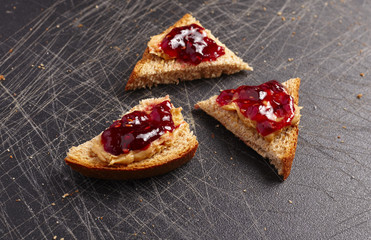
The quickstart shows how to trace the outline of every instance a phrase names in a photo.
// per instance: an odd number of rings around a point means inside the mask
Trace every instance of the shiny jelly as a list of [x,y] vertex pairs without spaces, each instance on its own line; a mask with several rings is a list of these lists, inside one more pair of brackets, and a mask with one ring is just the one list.
[[190,25],[173,28],[165,37],[161,43],[160,47],[166,55],[167,54],[170,58],[175,58],[194,65],[197,65],[202,62],[207,61],[215,61],[219,57],[225,54],[224,47],[220,46],[213,40],[208,37],[206,33],[204,28],[196,24],[192,24]]
[[127,153],[131,150],[144,150],[148,148],[152,142],[159,138],[167,132],[172,132],[175,128],[172,118],[171,110],[172,106],[170,102],[168,100],[153,106],[151,112],[147,113],[143,111],[135,111],[123,116],[121,120],[116,121],[107,129],[101,134],[101,140],[105,151],[111,154],[116,155]]
[[256,129],[262,136],[266,136],[274,132],[283,128],[283,127],[291,125],[291,122],[295,115],[295,110],[293,98],[289,95],[284,87],[280,83],[275,80],[270,81],[257,86],[248,86],[244,85],[234,89],[226,90],[222,91],[216,100],[220,106],[228,105],[233,102],[236,103],[242,115],[256,122]]

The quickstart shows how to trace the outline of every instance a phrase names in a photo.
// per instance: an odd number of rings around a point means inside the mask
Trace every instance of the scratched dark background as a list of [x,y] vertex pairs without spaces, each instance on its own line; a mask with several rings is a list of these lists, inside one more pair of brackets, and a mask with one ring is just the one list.
[[[371,239],[371,167],[370,163],[371,141],[371,71],[371,2],[366,0],[342,1],[273,1],[263,0],[241,1],[176,1],[64,0],[0,0],[0,74],[5,77],[0,83],[0,239],[251,239]],[[63,160],[68,149],[89,139],[107,127],[108,123],[135,105],[143,98],[164,96],[170,94],[175,105],[184,107],[183,114],[201,143],[196,154],[188,164],[166,175],[143,180],[125,182],[105,181],[85,178],[67,167]],[[242,84],[259,84],[274,78],[282,82],[292,77],[302,77],[299,105],[303,106],[297,151],[291,174],[287,181],[281,182],[267,162],[203,112],[194,110],[193,105],[198,101],[218,93],[220,89],[232,88]],[[161,32],[187,12],[191,13],[227,45],[255,69],[250,73],[245,72],[215,79],[206,79],[131,92],[123,90],[130,73],[142,54],[150,37]]]

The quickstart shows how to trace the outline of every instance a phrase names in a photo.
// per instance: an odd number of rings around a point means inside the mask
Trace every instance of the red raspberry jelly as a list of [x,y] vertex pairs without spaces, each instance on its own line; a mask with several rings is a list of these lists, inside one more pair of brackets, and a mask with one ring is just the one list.
[[116,121],[107,129],[101,134],[101,140],[105,151],[114,155],[118,155],[129,152],[131,150],[144,150],[148,148],[152,142],[160,137],[167,132],[172,132],[175,128],[170,110],[172,106],[170,102],[167,100],[159,104],[153,106],[151,113],[148,114],[143,111],[135,111],[123,116],[121,120]]
[[244,85],[237,88],[223,91],[221,93],[216,100],[220,106],[228,105],[233,102],[236,103],[242,115],[256,122],[256,129],[262,136],[266,136],[274,132],[283,128],[283,127],[291,125],[291,122],[295,115],[295,110],[293,98],[289,95],[283,85],[275,80],[272,80],[268,82],[257,86],[248,86]]
[[204,61],[215,61],[219,57],[225,54],[224,47],[217,45],[215,41],[209,38],[206,33],[204,28],[196,24],[192,24],[190,25],[174,28],[168,33],[160,44],[160,48],[171,58],[175,58],[191,64],[196,65]]

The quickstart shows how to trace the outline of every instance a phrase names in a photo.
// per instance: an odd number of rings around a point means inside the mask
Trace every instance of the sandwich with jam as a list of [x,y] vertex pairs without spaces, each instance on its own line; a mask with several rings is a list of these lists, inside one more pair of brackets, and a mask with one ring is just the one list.
[[86,176],[95,178],[121,180],[143,178],[150,177],[166,173],[181,166],[189,161],[194,155],[197,149],[198,145],[197,139],[190,130],[187,122],[185,122],[181,113],[182,108],[175,108],[170,101],[170,98],[167,96],[162,98],[155,98],[142,100],[139,105],[134,107],[120,119],[115,121],[106,129],[102,133],[90,140],[76,147],[72,147],[67,154],[65,161],[72,169]]
[[298,106],[300,78],[293,78],[281,84],[274,80],[262,84],[257,86],[250,86],[244,85],[234,89],[224,90],[218,95],[213,96],[206,100],[197,103],[195,107],[200,108],[208,114],[216,119],[239,138],[263,157],[269,159],[270,163],[275,166],[279,174],[284,180],[289,176],[296,150],[298,135],[298,126],[300,119],[300,111],[301,107]]
[[185,14],[180,20],[160,34],[152,37],[148,44],[141,60],[138,61],[133,70],[126,85],[125,89],[128,90],[155,86],[159,84],[166,84],[177,83],[181,80],[191,80],[203,78],[213,78],[221,76],[221,74],[232,74],[244,70],[253,70],[250,66],[237,56],[201,25],[202,24],[189,14]]

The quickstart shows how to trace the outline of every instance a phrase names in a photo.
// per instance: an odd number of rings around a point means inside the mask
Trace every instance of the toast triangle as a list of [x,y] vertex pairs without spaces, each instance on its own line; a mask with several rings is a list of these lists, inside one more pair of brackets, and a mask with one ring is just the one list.
[[[200,108],[208,114],[216,119],[235,135],[241,139],[245,144],[253,149],[263,157],[269,159],[270,163],[275,166],[280,176],[282,176],[283,180],[287,179],[290,173],[296,149],[298,136],[298,124],[294,126],[290,126],[283,128],[281,132],[277,134],[271,142],[268,141],[257,132],[256,129],[246,126],[240,119],[235,111],[231,111],[225,110],[219,106],[216,102],[217,95],[216,95],[206,100],[199,102],[195,105],[196,108]],[[288,92],[294,99],[294,103],[298,105],[299,96],[300,78],[293,78],[281,84],[285,86]]]
[[[146,159],[126,165],[121,164],[109,165],[105,162],[101,161],[92,150],[94,141],[101,137],[99,135],[76,147],[72,147],[67,154],[65,161],[71,168],[85,176],[90,177],[104,179],[120,180],[137,179],[150,177],[163,174],[175,169],[188,162],[194,156],[198,146],[198,142],[196,138],[190,130],[188,123],[184,122],[172,132],[177,136],[176,137],[170,146],[166,147],[161,151]],[[141,100],[140,104],[131,109],[129,112],[136,110],[141,110],[141,106],[155,102],[160,102],[169,99],[167,96],[163,98]]]
[[159,84],[170,84],[179,83],[179,80],[193,80],[203,78],[213,78],[221,76],[221,74],[232,74],[244,70],[253,70],[250,66],[237,56],[216,38],[211,33],[209,30],[205,29],[207,36],[215,41],[219,45],[225,47],[225,55],[221,56],[214,61],[208,62],[202,62],[198,65],[194,65],[182,62],[175,59],[165,59],[162,50],[158,47],[162,40],[173,28],[192,24],[194,23],[202,27],[204,27],[196,19],[189,14],[185,14],[180,20],[160,34],[152,37],[148,44],[141,60],[138,61],[133,70],[126,85],[125,90],[134,90],[136,89],[155,86]]

